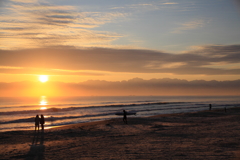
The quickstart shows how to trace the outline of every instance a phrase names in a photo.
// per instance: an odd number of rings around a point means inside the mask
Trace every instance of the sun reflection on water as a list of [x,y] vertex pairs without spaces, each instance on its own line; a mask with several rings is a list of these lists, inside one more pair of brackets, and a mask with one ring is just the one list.
[[39,108],[42,110],[47,109],[46,105],[48,105],[48,102],[46,96],[41,96],[40,99],[39,105],[43,106]]
[[48,108],[46,107],[40,107],[40,110],[44,110]]

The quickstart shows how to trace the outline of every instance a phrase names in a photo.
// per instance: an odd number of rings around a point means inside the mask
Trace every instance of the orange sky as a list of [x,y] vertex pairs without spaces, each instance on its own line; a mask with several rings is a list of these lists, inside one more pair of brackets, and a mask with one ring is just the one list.
[[[106,49],[102,48],[80,49],[67,48],[53,49],[55,48],[15,50],[8,51],[0,50],[0,61],[1,81],[6,82],[10,82],[27,80],[36,81],[38,75],[49,75],[49,79],[53,81],[70,82],[82,82],[90,79],[97,80],[118,81],[131,79],[137,77],[149,80],[153,78],[174,78],[190,80],[235,80],[240,79],[239,70],[239,54],[240,46],[236,45],[230,45],[226,46],[210,46],[197,49],[180,54],[174,54],[151,50],[129,49]],[[206,54],[202,54],[202,52],[206,52]],[[231,50],[231,52],[226,51]]]
[[164,96],[189,95],[193,96],[200,95],[240,95],[239,91],[240,89],[240,80],[232,81],[205,81],[201,80],[197,81],[190,81],[175,79],[158,79],[144,80],[139,78],[135,78],[127,81],[121,81],[115,82],[94,80],[90,80],[85,82],[73,83],[56,82],[50,81],[44,83],[40,82],[34,82],[28,81],[7,83],[2,81],[0,84],[0,96],[5,97],[5,96],[10,97],[22,96],[23,97],[34,97],[45,96],[49,97],[64,96],[122,96],[137,95],[141,96],[146,95],[159,95]]
[[[240,46],[234,45],[230,46],[210,46],[180,54],[172,54],[159,51],[130,49],[108,49],[100,48],[82,49],[64,48],[58,49],[54,48],[38,49],[33,49],[0,51],[0,63],[2,64],[0,77],[2,82],[1,87],[1,96],[71,96],[112,95],[215,95],[239,95],[239,89],[235,86],[240,86],[238,81],[240,72],[238,68],[239,55],[237,51]],[[48,81],[44,83],[39,81],[39,75],[48,75]],[[167,78],[172,84],[170,85],[163,80]],[[236,51],[225,52],[232,48],[236,48]],[[207,54],[198,54],[208,49]],[[138,77],[140,81],[132,81]]]
[[[0,96],[5,96],[82,95],[182,95],[215,94],[240,95],[235,86],[239,86],[240,72],[240,31],[239,10],[237,1],[231,0],[216,0],[208,1],[190,0],[173,2],[168,0],[138,1],[108,1],[101,2],[97,0],[90,1],[78,0],[60,1],[54,0],[50,2],[39,0],[13,0],[9,1],[0,1],[0,84]],[[39,75],[48,75],[49,80],[45,83],[41,83],[38,79]],[[136,86],[131,81],[137,78],[144,80]],[[164,81],[167,77],[172,82],[170,87]],[[117,84],[121,85],[120,89]]]

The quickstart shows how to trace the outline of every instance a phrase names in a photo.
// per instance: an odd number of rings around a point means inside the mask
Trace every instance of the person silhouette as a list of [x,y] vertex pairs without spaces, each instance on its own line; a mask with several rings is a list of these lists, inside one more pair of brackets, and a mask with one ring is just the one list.
[[42,130],[44,130],[44,128],[45,120],[43,115],[41,115],[40,123],[41,125]]
[[123,111],[123,121],[126,125],[127,123],[127,113],[124,109]]
[[38,127],[38,132],[39,130],[39,121],[40,123],[39,115],[36,115],[35,120],[35,132]]

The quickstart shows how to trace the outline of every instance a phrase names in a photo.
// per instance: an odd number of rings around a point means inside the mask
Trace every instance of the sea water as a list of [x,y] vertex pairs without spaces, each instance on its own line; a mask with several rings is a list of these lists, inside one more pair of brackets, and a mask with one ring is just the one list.
[[0,97],[0,132],[22,130],[29,130],[34,129],[35,125],[34,120],[35,116],[43,114],[45,118],[45,128],[51,128],[55,126],[96,121],[104,120],[114,118],[122,118],[114,114],[117,112],[122,112],[123,109],[132,112],[136,112],[136,117],[146,117],[161,114],[180,113],[207,110],[209,109],[209,104],[212,104],[212,109],[222,109],[232,107],[240,107],[240,96],[104,96],[92,97],[94,96],[86,97],[50,97],[43,96],[39,97]]

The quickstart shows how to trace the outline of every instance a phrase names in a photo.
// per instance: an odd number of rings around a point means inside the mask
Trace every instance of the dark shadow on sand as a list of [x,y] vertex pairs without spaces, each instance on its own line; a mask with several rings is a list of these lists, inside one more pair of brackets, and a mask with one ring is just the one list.
[[25,160],[29,160],[36,159],[41,160],[45,159],[44,156],[45,147],[44,142],[44,131],[35,131],[34,134],[33,141],[32,139],[32,144],[30,145],[30,149],[27,155],[26,156]]

